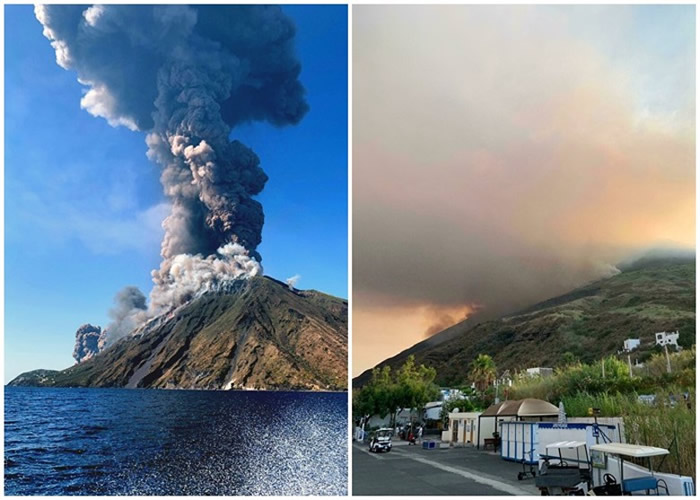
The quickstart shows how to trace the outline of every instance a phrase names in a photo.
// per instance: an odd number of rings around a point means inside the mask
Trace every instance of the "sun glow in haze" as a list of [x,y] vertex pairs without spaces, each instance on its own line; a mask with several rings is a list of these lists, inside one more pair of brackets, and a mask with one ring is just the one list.
[[371,332],[363,343],[353,343],[353,378],[368,368],[401,351],[408,346],[415,344],[467,318],[478,307],[474,306],[444,306],[425,304],[412,306],[392,306],[376,308],[369,307],[356,309],[353,314],[353,329],[364,332]]

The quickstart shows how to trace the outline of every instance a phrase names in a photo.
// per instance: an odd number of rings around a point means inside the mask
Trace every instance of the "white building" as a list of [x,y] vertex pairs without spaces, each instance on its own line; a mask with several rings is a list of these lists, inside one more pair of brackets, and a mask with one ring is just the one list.
[[443,404],[443,401],[437,401],[435,402],[431,402],[427,403],[424,407],[423,416],[423,421],[432,420],[440,420],[440,416]]
[[[442,441],[451,443],[453,446],[476,445],[476,440],[479,433],[479,416],[482,412],[455,412],[448,414],[449,424],[448,430],[442,431]],[[483,447],[485,439],[490,438],[495,429],[494,419],[490,418],[480,420],[482,428],[480,435],[481,444]]]
[[494,383],[494,385],[504,386],[511,387],[513,384],[513,380],[511,374],[509,370],[507,370],[502,373],[500,377],[498,377]]
[[626,352],[630,352],[640,346],[641,341],[642,340],[638,339],[629,338],[624,341],[624,346],[623,350]]
[[553,368],[547,367],[533,367],[526,370],[527,374],[532,377],[537,376],[545,377],[553,375]]
[[669,345],[674,346],[678,349],[678,345],[677,341],[679,336],[679,332],[677,331],[669,333],[665,332],[660,332],[655,334],[656,340],[656,345],[665,346]]

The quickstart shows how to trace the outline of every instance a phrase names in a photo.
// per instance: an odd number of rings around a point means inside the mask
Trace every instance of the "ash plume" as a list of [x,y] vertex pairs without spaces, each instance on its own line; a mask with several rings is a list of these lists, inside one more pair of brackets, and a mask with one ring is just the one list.
[[118,292],[114,298],[115,306],[109,311],[109,315],[112,321],[106,328],[100,344],[100,350],[104,349],[119,339],[125,336],[135,328],[148,319],[149,315],[144,294],[137,287],[131,286],[127,286]]
[[73,355],[73,357],[78,364],[91,358],[101,350],[100,345],[104,332],[100,326],[95,326],[91,324],[84,324],[78,328],[75,335],[76,339]]
[[159,271],[153,273],[155,285],[151,298],[151,310],[154,315],[167,311],[173,305],[183,304],[200,293],[215,289],[224,282],[239,278],[256,276],[262,274],[262,267],[256,260],[249,257],[246,251],[240,244],[230,243],[217,250],[218,255],[212,255],[205,257],[199,255],[179,254],[169,261],[163,262]]
[[475,306],[467,306],[462,308],[458,311],[451,311],[443,310],[433,307],[436,316],[431,325],[424,331],[424,337],[428,338],[468,318],[472,312],[478,311],[479,307],[474,305]]
[[[154,285],[147,314],[155,314],[176,306],[198,291],[217,282],[259,274],[261,257],[257,251],[264,221],[263,207],[254,197],[260,193],[268,179],[255,152],[237,140],[228,139],[236,125],[259,120],[278,126],[298,123],[308,110],[303,86],[298,79],[301,67],[294,50],[295,26],[279,7],[259,5],[188,6],[184,5],[36,5],[35,14],[55,51],[58,65],[76,72],[80,83],[88,87],[80,105],[93,115],[103,117],[112,125],[147,132],[148,157],[161,166],[161,183],[172,208],[163,222],[165,233],[161,246],[162,264],[152,274]],[[110,339],[118,338],[134,321],[143,320],[143,304],[140,300],[128,313],[118,307],[108,331]]]

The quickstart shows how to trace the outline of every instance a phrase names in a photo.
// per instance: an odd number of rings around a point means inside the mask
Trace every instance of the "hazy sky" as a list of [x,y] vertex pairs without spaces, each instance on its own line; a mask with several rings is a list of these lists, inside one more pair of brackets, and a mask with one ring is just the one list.
[[353,15],[353,371],[355,375],[481,307],[485,314],[498,314],[550,297],[615,271],[612,265],[629,253],[653,246],[695,247],[695,6],[354,6]]
[[[84,322],[106,326],[114,295],[125,285],[137,285],[147,295],[152,286],[150,272],[160,264],[161,221],[168,212],[159,178],[161,169],[146,158],[145,134],[115,127],[79,108],[83,90],[74,73],[56,65],[55,54],[29,4],[5,6],[5,147],[5,297],[5,382],[23,371],[39,368],[60,369],[71,366],[75,331]],[[347,298],[347,6],[284,6],[284,10],[297,24],[296,46],[302,65],[301,77],[311,109],[299,125],[278,129],[260,122],[236,129],[232,135],[255,150],[269,179],[260,197],[266,216],[260,248],[266,273],[281,280],[299,274],[298,288],[313,288]]]

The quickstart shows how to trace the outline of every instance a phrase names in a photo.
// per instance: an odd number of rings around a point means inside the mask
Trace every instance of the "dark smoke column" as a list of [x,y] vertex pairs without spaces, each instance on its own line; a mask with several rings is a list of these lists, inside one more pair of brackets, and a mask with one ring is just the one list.
[[94,326],[90,324],[81,325],[76,332],[76,339],[73,354],[73,356],[78,364],[91,358],[101,350],[100,344],[104,337],[104,331],[98,326]]
[[[75,70],[81,83],[89,87],[80,105],[94,115],[104,117],[109,123],[147,132],[148,156],[162,166],[161,182],[173,209],[162,225],[166,231],[161,250],[164,261],[153,274],[155,286],[150,298],[161,304],[176,297],[178,288],[188,288],[186,296],[202,284],[202,266],[216,267],[223,276],[249,272],[250,265],[243,256],[261,260],[257,252],[264,220],[262,205],[252,197],[260,193],[268,179],[255,152],[229,136],[237,123],[262,120],[278,126],[298,123],[308,110],[304,89],[298,79],[301,69],[294,50],[295,25],[277,6],[97,5],[93,6],[37,5],[35,12],[56,52],[57,61],[63,68]],[[181,255],[201,256],[195,263],[176,258]],[[228,267],[215,263],[223,259],[232,264]]]

